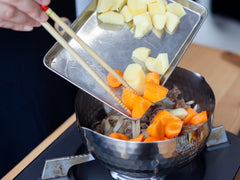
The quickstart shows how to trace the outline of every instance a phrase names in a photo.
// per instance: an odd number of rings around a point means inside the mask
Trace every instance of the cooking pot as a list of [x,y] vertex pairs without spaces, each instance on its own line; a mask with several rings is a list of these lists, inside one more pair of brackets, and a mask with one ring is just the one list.
[[90,129],[91,125],[95,122],[103,119],[106,115],[104,108],[104,104],[86,93],[81,91],[79,91],[76,97],[75,107],[77,122],[80,132],[84,139],[89,152],[106,167],[113,173],[117,173],[128,179],[140,178],[145,179],[158,178],[166,176],[177,168],[182,166],[188,163],[204,149],[207,139],[211,131],[215,105],[215,97],[211,88],[205,80],[200,74],[192,72],[182,68],[177,67],[165,85],[170,90],[175,84],[182,92],[182,96],[186,101],[193,100],[199,105],[201,111],[205,109],[208,113],[208,120],[195,129],[188,133],[169,140],[146,143],[125,141],[111,138],[94,131]]

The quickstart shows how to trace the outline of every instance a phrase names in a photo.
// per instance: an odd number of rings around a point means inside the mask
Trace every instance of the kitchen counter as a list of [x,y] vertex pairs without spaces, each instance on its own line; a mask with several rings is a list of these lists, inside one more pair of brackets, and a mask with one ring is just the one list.
[[200,45],[192,44],[187,50],[179,64],[179,66],[200,74],[204,77],[211,87],[215,95],[216,100],[216,104],[214,116],[214,126],[224,125],[225,129],[235,134],[238,134],[240,127],[240,55],[234,54],[221,50]]
[[[229,53],[222,50],[212,48],[195,44],[191,44],[184,56],[179,64],[179,66],[184,68],[198,73],[202,75],[206,80],[212,88],[215,94],[216,100],[216,105],[214,119],[214,126],[224,125],[225,129],[233,134],[237,134],[240,129],[240,95],[239,91],[240,87],[240,56],[238,55]],[[75,122],[75,113],[65,121],[65,122],[39,145],[30,153],[5,176],[1,180],[9,180],[15,177],[53,142],[67,129]]]

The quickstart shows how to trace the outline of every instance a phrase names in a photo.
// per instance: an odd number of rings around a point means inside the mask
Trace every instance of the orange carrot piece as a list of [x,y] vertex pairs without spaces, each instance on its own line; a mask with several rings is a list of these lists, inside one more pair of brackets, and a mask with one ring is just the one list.
[[175,119],[168,121],[168,122],[165,127],[165,133],[167,138],[172,138],[177,137],[180,133],[182,129],[183,121],[179,119],[180,120]]
[[195,110],[191,108],[187,108],[186,111],[189,113],[183,118],[184,124],[188,124],[190,120],[191,119],[193,119],[191,118],[198,114]]
[[[166,136],[166,127],[170,120],[171,121],[178,121],[182,122],[181,118],[180,120],[177,116],[175,116],[169,112],[165,110],[162,110],[158,112],[152,120],[153,123],[151,124],[158,124],[162,126],[163,130],[162,130],[163,132],[160,137],[163,138],[165,136]],[[151,134],[147,131],[147,132],[152,136],[156,136]],[[166,137],[170,138],[170,136],[168,136]]]
[[146,78],[146,83],[152,83],[158,85],[159,85],[160,81],[160,74],[156,72],[151,72],[147,73],[146,77],[145,80]]
[[149,136],[143,141],[146,142],[150,142],[159,141],[162,140],[151,136]]
[[171,138],[164,137],[163,140],[169,140]]
[[132,111],[134,106],[137,101],[138,99],[139,101],[138,95],[135,94],[135,93],[128,89],[124,88],[123,87],[122,97],[122,101],[127,108]]
[[144,98],[145,98],[154,103],[159,101],[165,98],[168,92],[168,89],[160,85],[158,85],[151,83],[146,83],[144,91]]
[[166,125],[167,122],[174,119],[181,120],[176,116],[175,116],[166,110],[162,110],[160,111],[156,114],[152,120],[152,122],[153,122],[157,121],[162,120],[163,125]]
[[129,141],[142,142],[144,138],[144,134],[140,134],[140,135],[136,137],[129,140]]
[[136,119],[137,119],[143,116],[146,111],[151,107],[152,103],[146,99],[140,96],[138,96],[138,98],[135,103],[132,111],[132,117]]
[[157,121],[156,121],[148,126],[146,130],[150,136],[155,137],[153,138],[163,139],[164,137],[165,132],[164,131],[164,126],[161,120]]
[[196,125],[206,122],[208,119],[207,115],[207,111],[202,111],[202,112],[196,115],[190,119],[189,124],[192,125]]
[[114,132],[112,133],[108,136],[116,139],[125,140],[129,140],[129,139],[126,135]]
[[[107,76],[107,80],[109,85],[112,87],[119,87],[121,84],[110,72]],[[120,75],[122,78],[123,76],[123,72],[122,72],[118,69],[114,69],[114,71]]]

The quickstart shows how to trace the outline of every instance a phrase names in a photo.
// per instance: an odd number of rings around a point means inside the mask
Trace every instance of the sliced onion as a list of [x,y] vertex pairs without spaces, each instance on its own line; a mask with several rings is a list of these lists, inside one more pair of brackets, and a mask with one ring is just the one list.
[[132,138],[135,138],[136,136],[136,124],[134,120],[132,122]]
[[136,124],[135,129],[136,127],[136,136],[139,136],[140,134],[141,129],[140,124],[140,120],[137,120],[135,124]]
[[113,132],[117,132],[120,128],[122,125],[124,120],[122,119],[118,119],[118,120],[114,128],[113,127]]
[[197,103],[193,108],[193,110],[195,110],[197,112],[199,106],[198,105]]
[[184,104],[190,105],[194,104],[194,100],[191,100],[187,102]]
[[140,120],[135,120],[137,121],[132,121],[132,137],[134,138],[138,136],[139,135],[140,135],[141,128],[140,125]]
[[109,119],[106,119],[104,125],[104,134],[107,135],[111,134],[112,132],[112,127],[108,120]]

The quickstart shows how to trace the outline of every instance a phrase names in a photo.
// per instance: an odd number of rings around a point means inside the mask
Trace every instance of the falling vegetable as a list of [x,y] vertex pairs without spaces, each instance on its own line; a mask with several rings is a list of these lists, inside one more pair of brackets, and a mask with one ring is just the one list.
[[160,81],[160,74],[156,72],[151,72],[147,73],[146,77],[145,81],[146,79],[146,83],[152,83],[158,85],[159,85]]
[[[119,82],[110,72],[107,76],[107,80],[109,85],[112,87],[117,87],[121,86],[121,82]],[[122,72],[118,69],[114,69],[115,72],[119,74],[120,77],[123,77],[123,72]]]
[[124,88],[123,87],[122,97],[122,101],[127,108],[132,111],[134,106],[138,99],[138,95],[135,94],[135,93],[128,89]]
[[140,96],[138,96],[137,102],[135,104],[132,111],[132,117],[137,119],[143,116],[144,113],[151,107],[152,103],[146,99]]
[[145,98],[154,103],[159,101],[165,98],[168,92],[168,89],[160,85],[158,85],[151,83],[146,83],[144,91],[144,98]]

